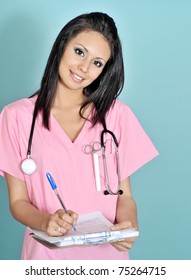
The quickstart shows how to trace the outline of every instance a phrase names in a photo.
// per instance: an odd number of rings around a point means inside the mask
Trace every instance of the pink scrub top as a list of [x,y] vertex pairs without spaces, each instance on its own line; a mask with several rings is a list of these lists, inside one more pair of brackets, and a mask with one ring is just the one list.
[[[30,201],[39,210],[53,213],[61,207],[57,198],[50,186],[45,174],[49,172],[55,180],[60,194],[68,209],[72,210],[79,214],[82,214],[99,210],[108,219],[113,223],[115,222],[117,195],[104,195],[105,185],[104,169],[101,151],[99,151],[99,164],[102,190],[98,192],[96,188],[92,154],[86,154],[84,150],[85,145],[90,144],[96,141],[100,142],[100,135],[103,129],[102,125],[98,124],[92,128],[90,122],[86,121],[81,131],[76,140],[72,142],[51,114],[50,119],[50,130],[45,129],[42,125],[42,117],[40,113],[36,120],[32,144],[31,156],[35,161],[37,165],[37,170],[31,175],[24,175],[21,169],[21,163],[26,157],[28,142],[30,131],[33,112],[36,97],[28,99],[26,98],[15,102],[5,107],[1,113],[0,118],[0,175],[4,176],[5,172],[25,181]],[[119,144],[119,151],[121,175],[121,180],[125,179],[149,161],[159,154],[129,107],[117,99],[109,111],[106,118],[107,128],[116,134]],[[118,252],[111,244],[96,246],[79,247],[56,249],[55,250],[47,248],[32,238],[28,229],[26,229],[22,253],[22,259],[31,260],[44,260],[49,259],[64,260],[89,260],[129,259],[128,252]],[[104,140],[106,144],[106,153],[109,179],[112,188],[115,192],[117,185],[117,179],[115,149],[110,134],[107,134]]]

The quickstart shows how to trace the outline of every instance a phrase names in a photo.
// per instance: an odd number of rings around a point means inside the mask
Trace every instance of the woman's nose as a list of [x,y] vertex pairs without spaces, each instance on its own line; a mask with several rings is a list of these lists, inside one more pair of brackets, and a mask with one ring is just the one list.
[[80,62],[82,63],[79,64],[79,68],[82,72],[87,73],[88,69],[89,69],[90,63],[88,60],[84,60]]

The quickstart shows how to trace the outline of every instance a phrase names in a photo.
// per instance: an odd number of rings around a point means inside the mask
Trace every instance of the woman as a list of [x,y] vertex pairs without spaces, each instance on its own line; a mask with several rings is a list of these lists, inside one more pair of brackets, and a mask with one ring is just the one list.
[[[1,175],[6,177],[9,193],[10,209],[14,218],[23,224],[32,228],[43,231],[52,236],[60,236],[65,234],[77,223],[78,215],[99,210],[108,219],[115,225],[111,229],[138,228],[136,204],[132,196],[130,185],[130,175],[158,154],[155,148],[130,109],[117,99],[123,87],[124,81],[124,71],[121,45],[116,27],[112,18],[103,13],[96,12],[78,16],[65,25],[58,36],[52,48],[42,80],[40,89],[31,97],[20,100],[6,106],[1,113],[0,132],[1,145],[0,150],[1,155],[0,164]],[[133,240],[127,240],[105,245],[84,247],[79,247],[51,250],[34,240],[26,229],[22,255],[22,259],[128,259],[128,250],[133,246]],[[109,188],[104,168],[101,150],[98,151],[100,175],[100,186],[101,190],[97,190],[93,158],[93,153],[86,153],[86,145],[91,145],[96,142],[100,143],[101,132],[106,128],[113,132],[118,142],[119,156],[119,166],[117,160],[113,138],[110,133],[104,133],[104,141],[109,181]],[[47,171],[51,173],[59,186],[59,193],[70,210],[66,213],[60,206],[59,202],[50,187],[46,175]],[[26,153],[30,159],[30,152],[37,166],[36,171],[26,170]],[[116,187],[120,178],[120,190]]]

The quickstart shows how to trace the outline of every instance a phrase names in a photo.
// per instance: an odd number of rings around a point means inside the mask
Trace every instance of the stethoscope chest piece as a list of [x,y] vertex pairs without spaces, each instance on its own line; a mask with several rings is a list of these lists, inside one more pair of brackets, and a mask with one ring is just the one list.
[[21,165],[21,168],[23,172],[24,173],[28,175],[30,175],[34,173],[37,167],[35,161],[29,157],[24,160],[23,161]]

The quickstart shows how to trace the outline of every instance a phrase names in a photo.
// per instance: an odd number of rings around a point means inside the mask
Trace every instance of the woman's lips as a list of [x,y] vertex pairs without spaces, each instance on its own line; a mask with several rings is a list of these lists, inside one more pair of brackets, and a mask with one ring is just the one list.
[[71,71],[70,71],[72,79],[76,82],[80,83],[84,81],[84,78],[76,74]]

